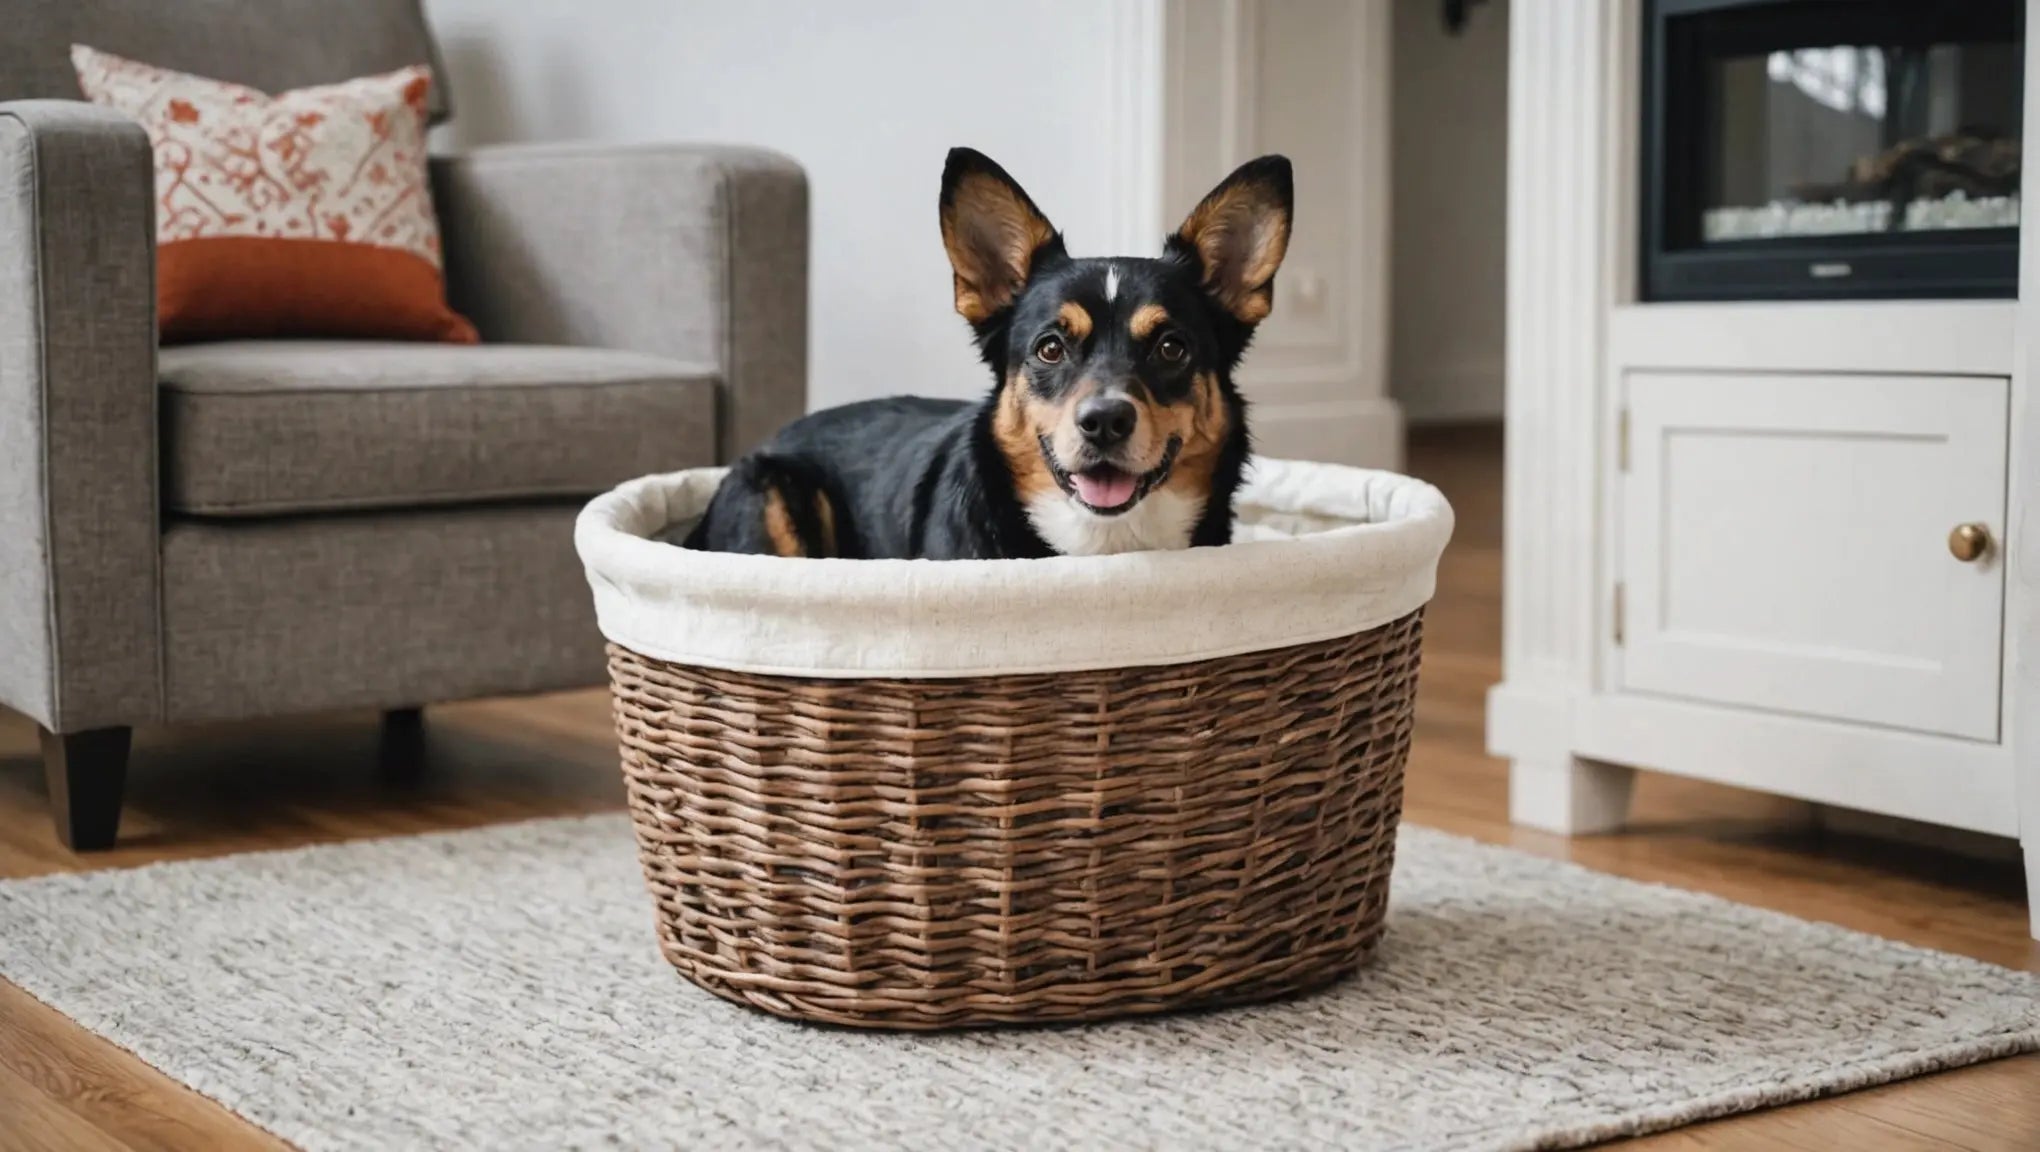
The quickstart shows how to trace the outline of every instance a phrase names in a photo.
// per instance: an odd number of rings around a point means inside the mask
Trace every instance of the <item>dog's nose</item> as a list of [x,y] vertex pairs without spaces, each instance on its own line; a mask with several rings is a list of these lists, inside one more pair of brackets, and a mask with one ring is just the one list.
[[1114,446],[1128,438],[1134,430],[1137,422],[1137,411],[1130,401],[1121,397],[1095,396],[1082,401],[1076,412],[1077,424],[1087,442],[1096,447],[1103,448]]

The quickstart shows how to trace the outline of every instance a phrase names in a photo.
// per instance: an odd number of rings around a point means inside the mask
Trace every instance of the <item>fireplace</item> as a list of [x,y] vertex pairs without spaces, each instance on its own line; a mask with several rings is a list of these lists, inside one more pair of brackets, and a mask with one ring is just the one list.
[[2023,0],[1644,0],[1641,143],[1641,297],[1652,300],[2010,297],[2016,295],[2023,87]]

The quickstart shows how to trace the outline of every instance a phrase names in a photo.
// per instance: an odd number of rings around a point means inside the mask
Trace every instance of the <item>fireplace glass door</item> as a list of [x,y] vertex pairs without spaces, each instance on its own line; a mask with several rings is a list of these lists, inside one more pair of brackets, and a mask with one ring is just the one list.
[[1657,299],[1833,297],[2010,296],[2015,291],[2023,93],[2022,0],[1646,0],[1643,139],[1644,296]]

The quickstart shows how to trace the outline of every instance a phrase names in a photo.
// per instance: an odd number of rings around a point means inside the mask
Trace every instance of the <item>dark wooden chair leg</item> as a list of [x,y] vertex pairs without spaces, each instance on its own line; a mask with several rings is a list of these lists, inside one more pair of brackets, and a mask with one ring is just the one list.
[[128,726],[63,734],[41,731],[41,744],[53,817],[59,841],[73,852],[103,851],[114,846],[117,837],[132,731]]
[[394,784],[416,783],[423,775],[425,768],[425,732],[423,707],[389,710],[383,714],[379,753],[379,769],[382,780]]

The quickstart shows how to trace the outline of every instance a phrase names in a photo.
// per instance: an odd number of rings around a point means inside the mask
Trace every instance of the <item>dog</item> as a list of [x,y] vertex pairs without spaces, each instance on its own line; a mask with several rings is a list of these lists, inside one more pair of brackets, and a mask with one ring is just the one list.
[[994,381],[989,393],[976,402],[900,397],[851,403],[801,417],[733,464],[683,546],[699,550],[794,557],[992,559],[1080,556],[1223,545],[1232,539],[1234,497],[1251,451],[1246,406],[1231,377],[1255,331],[1272,310],[1274,278],[1286,252],[1294,209],[1290,161],[1276,154],[1245,163],[1214,188],[1165,240],[1161,258],[1071,258],[1061,235],[1008,172],[980,152],[957,147],[946,156],[939,201],[941,235],[953,272],[954,300]]

